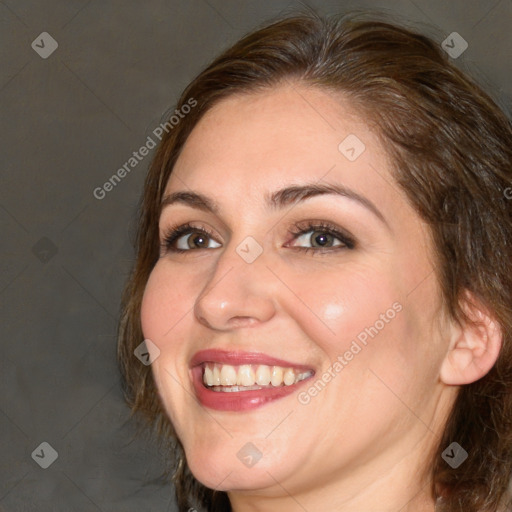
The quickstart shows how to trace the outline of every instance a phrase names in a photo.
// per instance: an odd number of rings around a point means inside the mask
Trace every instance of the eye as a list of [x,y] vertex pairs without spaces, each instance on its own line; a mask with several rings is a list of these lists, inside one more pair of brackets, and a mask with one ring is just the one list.
[[300,243],[309,243],[311,247],[304,247],[292,245],[295,249],[305,251],[325,252],[343,249],[352,249],[356,246],[353,238],[340,230],[335,226],[322,221],[319,222],[311,221],[304,224],[295,225],[293,230],[294,240]]
[[[195,227],[188,223],[174,228],[170,228],[166,233],[161,248],[166,251],[181,253],[192,250],[214,248],[220,247],[221,245],[213,239],[214,235],[208,229]],[[213,247],[209,247],[208,242],[209,240],[215,244]]]
[[[343,245],[343,243],[338,240],[341,243],[336,244],[336,237],[332,234],[326,232],[324,228],[320,230],[310,230],[304,234],[296,238],[297,242],[304,238],[304,241],[309,242],[315,247],[325,248],[326,247],[332,247],[338,245]],[[308,233],[313,233],[313,235],[308,235]]]

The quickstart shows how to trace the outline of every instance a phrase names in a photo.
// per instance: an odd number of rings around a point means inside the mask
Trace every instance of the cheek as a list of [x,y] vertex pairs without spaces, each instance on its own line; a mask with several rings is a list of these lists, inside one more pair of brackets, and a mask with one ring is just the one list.
[[151,366],[152,371],[158,393],[174,426],[180,434],[183,430],[180,419],[186,416],[188,405],[182,391],[182,383],[188,381],[188,368],[185,362],[184,351],[187,338],[187,315],[192,314],[191,309],[190,294],[186,294],[186,279],[177,272],[170,273],[160,261],[152,271],[145,288],[141,305],[141,325],[144,338],[152,341],[159,349],[160,353]]
[[146,285],[141,306],[141,325],[144,337],[150,339],[163,348],[167,339],[173,339],[171,333],[177,331],[179,319],[185,316],[192,306],[189,295],[186,290],[186,280],[180,277],[179,273],[175,272],[170,276],[162,264],[157,263],[150,276]]
[[[292,315],[300,325],[301,330],[332,359],[349,348],[352,341],[358,337],[363,340],[370,335],[365,330],[377,323],[378,330],[390,330],[389,325],[394,322],[389,318],[398,316],[396,312],[397,306],[393,310],[393,305],[400,301],[400,295],[388,272],[382,272],[377,269],[352,267],[349,271],[308,273],[306,278],[302,275],[295,277],[296,296],[302,300],[293,302],[295,310]],[[380,315],[385,316],[389,323],[384,323]]]

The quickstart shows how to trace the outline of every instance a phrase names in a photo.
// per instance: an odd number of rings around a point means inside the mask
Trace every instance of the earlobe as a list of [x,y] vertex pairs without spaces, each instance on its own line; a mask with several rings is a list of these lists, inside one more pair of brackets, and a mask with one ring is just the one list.
[[488,310],[474,296],[468,292],[463,306],[468,316],[473,322],[462,325],[454,325],[450,346],[441,366],[440,375],[441,381],[448,385],[463,385],[477,381],[489,372],[495,363],[500,353],[502,342],[502,332],[497,322]]

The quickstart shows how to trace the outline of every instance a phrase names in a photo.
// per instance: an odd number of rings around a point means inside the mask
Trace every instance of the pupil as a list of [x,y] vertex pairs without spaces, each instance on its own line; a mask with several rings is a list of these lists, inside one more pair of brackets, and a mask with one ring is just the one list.
[[192,238],[192,243],[197,246],[201,247],[205,245],[206,239],[204,236],[204,235],[199,234]]
[[[318,234],[315,238],[314,236],[315,243],[316,242],[321,246],[323,246],[327,244],[329,240],[330,235],[323,233],[325,234],[319,235]],[[323,242],[318,242],[319,239],[323,240]]]

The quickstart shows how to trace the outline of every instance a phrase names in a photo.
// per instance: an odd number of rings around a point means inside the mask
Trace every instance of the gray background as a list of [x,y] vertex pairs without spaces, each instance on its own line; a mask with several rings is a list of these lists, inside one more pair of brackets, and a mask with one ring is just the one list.
[[[163,467],[163,456],[149,438],[132,439],[135,431],[124,405],[115,361],[116,331],[121,291],[133,259],[132,238],[137,204],[151,155],[147,156],[101,201],[92,192],[110,178],[146,140],[188,81],[224,48],[259,23],[300,2],[215,0],[87,1],[54,1],[0,0],[0,97],[1,113],[0,237],[1,251],[0,294],[1,341],[0,374],[0,511],[175,511],[173,489],[154,480]],[[512,0],[472,1],[389,0],[380,2],[346,1],[308,2],[325,14],[354,8],[377,7],[433,29],[439,44],[451,32],[459,32],[470,46],[455,62],[474,76],[510,115],[512,111]],[[44,441],[58,451],[58,459],[47,469],[42,469],[30,455]],[[30,45],[43,32],[48,32],[59,44],[55,52],[43,60]]]

